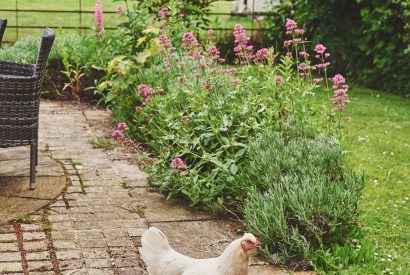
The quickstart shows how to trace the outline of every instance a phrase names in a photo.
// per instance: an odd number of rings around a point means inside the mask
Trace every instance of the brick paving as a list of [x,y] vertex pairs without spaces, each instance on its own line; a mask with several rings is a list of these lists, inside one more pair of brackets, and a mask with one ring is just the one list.
[[[110,114],[105,111],[81,108],[72,104],[63,104],[56,102],[43,102],[41,106],[40,125],[40,148],[49,152],[50,156],[60,164],[64,171],[67,182],[67,189],[53,203],[31,216],[31,221],[0,226],[0,274],[128,274],[146,274],[138,255],[137,245],[142,232],[147,226],[147,221],[128,207],[137,203],[120,184],[121,177],[105,151],[92,149],[88,142],[102,133],[91,128],[91,121],[95,125],[107,123]],[[133,166],[135,174],[139,175],[143,184],[146,175]]]
[[[155,225],[165,232],[174,248],[190,256],[199,258],[217,256],[236,235],[234,222],[207,212],[189,210],[177,201],[165,201],[162,195],[152,191],[146,185],[146,174],[128,162],[130,156],[118,149],[107,151],[92,148],[90,140],[106,135],[112,125],[110,112],[67,102],[43,101],[40,108],[40,150],[46,153],[40,154],[40,167],[45,154],[62,168],[66,182],[66,186],[61,194],[47,206],[37,211],[26,220],[17,222],[10,222],[0,227],[0,274],[37,274],[41,275],[56,274],[99,274],[132,275],[147,274],[139,255],[140,238],[143,231],[150,225]],[[282,271],[255,261],[251,265],[250,274],[287,274]]]

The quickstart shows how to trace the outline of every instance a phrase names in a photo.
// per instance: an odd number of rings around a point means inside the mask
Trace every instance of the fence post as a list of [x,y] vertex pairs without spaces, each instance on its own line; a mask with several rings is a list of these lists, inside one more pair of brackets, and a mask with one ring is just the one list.
[[19,22],[18,18],[19,20],[18,4],[18,0],[15,0],[16,14],[16,41],[18,41],[19,37]]
[[82,35],[82,0],[79,0],[79,23],[80,27],[79,30],[79,34]]

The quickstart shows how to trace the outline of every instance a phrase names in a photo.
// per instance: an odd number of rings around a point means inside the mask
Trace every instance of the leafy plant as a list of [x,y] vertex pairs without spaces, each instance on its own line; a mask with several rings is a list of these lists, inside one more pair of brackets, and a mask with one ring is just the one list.
[[[314,130],[301,126],[288,125],[279,132],[268,128],[254,141],[250,145],[248,158],[250,159],[249,165],[243,167],[242,175],[237,178],[238,194],[245,195],[244,217],[249,229],[260,237],[263,244],[263,254],[274,262],[284,264],[297,269],[306,269],[317,251],[326,250],[333,247],[333,254],[342,253],[343,248],[335,246],[347,242],[350,234],[356,226],[358,202],[363,188],[363,178],[353,173],[344,167],[344,157],[341,149],[335,138],[316,135]],[[329,264],[325,264],[330,269],[334,268]],[[317,261],[317,265],[323,262]]]
[[282,1],[277,5],[272,5],[272,9],[280,15],[267,18],[266,24],[271,30],[271,38],[280,46],[284,35],[280,28],[288,17],[305,23],[309,41],[316,43],[325,42],[335,60],[340,61],[333,67],[332,72],[348,73],[349,77],[358,83],[371,87],[380,88],[396,93],[408,94],[410,90],[410,85],[407,79],[410,72],[410,66],[406,66],[410,59],[409,41],[410,15],[410,0],[401,1],[391,0],[386,1],[372,0],[354,0],[342,1],[332,0],[324,2],[319,0],[307,1],[303,0],[289,1],[291,0]]

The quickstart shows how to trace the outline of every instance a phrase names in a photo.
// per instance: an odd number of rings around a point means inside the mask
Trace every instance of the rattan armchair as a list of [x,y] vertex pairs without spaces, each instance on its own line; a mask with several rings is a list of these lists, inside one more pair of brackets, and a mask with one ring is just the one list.
[[5,30],[7,25],[7,20],[5,19],[0,19],[0,46],[1,44],[4,33]]
[[0,148],[23,146],[30,145],[30,189],[35,189],[35,168],[38,162],[37,151],[38,153],[38,126],[40,97],[43,78],[47,60],[55,38],[54,32],[50,29],[46,28],[43,34],[36,64],[28,64],[0,61]]

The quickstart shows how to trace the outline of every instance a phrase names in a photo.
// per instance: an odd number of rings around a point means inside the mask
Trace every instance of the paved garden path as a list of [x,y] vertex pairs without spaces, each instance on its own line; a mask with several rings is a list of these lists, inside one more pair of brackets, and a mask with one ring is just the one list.
[[[146,274],[143,263],[139,257],[140,235],[151,224],[163,230],[170,240],[171,245],[180,251],[194,257],[209,257],[218,255],[231,240],[236,237],[235,230],[237,224],[207,212],[192,211],[175,201],[165,201],[162,195],[152,191],[146,185],[146,174],[128,161],[129,156],[118,149],[107,151],[91,148],[90,140],[106,135],[112,127],[110,112],[68,102],[42,101],[40,114],[40,167],[46,158],[56,162],[63,172],[66,183],[63,193],[32,215],[0,226],[0,274]],[[282,271],[254,262],[250,274],[283,274]],[[9,219],[15,218],[10,215]]]

